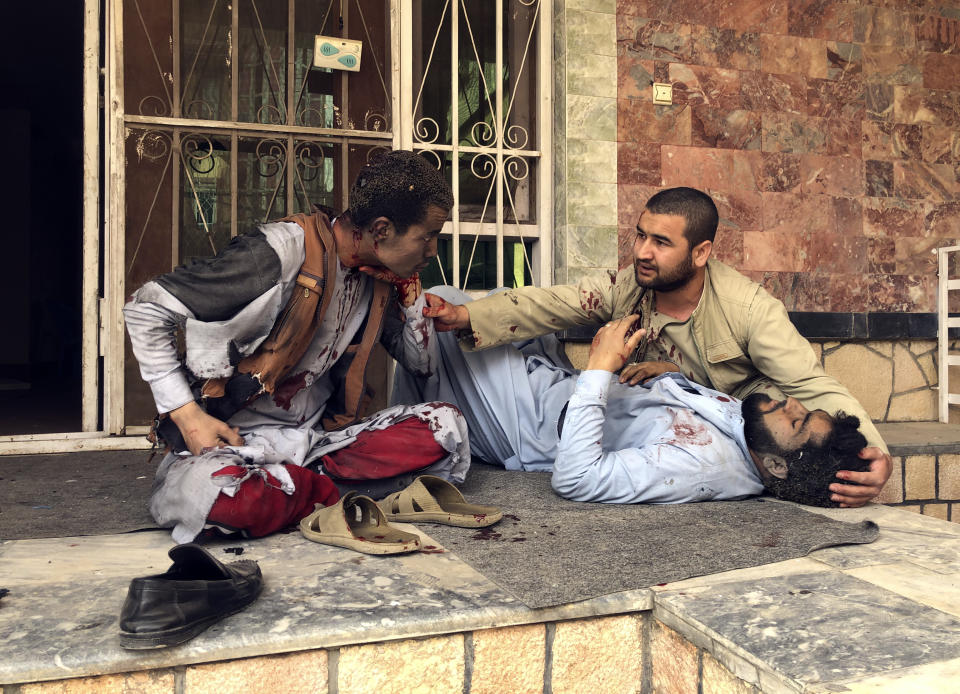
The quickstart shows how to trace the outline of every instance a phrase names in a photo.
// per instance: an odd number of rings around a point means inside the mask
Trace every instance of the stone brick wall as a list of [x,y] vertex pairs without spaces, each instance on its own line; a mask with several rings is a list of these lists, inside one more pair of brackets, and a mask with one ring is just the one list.
[[17,694],[127,694],[198,694],[226,692],[282,692],[286,694],[382,694],[389,691],[410,694],[511,694],[655,693],[753,694],[761,690],[756,668],[740,667],[753,684],[736,677],[721,660],[735,658],[734,654],[719,655],[720,661],[647,613],[642,613],[500,628],[423,639],[394,641],[147,671],[20,685]]
[[920,455],[895,457],[893,471],[877,502],[898,506],[910,511],[954,522],[960,522],[960,454],[941,454],[939,455]]
[[[960,3],[955,0],[744,0],[740,2],[620,0],[617,4],[618,108],[618,209],[620,266],[628,264],[634,226],[647,198],[662,186],[688,185],[708,190],[719,204],[722,220],[716,248],[717,256],[764,284],[793,311],[892,311],[927,312],[935,310],[936,271],[931,248],[955,244],[960,237]],[[673,84],[674,105],[654,106],[650,86],[653,81]]]

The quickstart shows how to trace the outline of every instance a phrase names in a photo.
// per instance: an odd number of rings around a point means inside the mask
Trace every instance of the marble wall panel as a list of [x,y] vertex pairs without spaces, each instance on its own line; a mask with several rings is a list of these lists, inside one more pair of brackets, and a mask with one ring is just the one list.
[[756,70],[741,72],[741,103],[743,108],[760,112],[806,114],[808,109],[807,96],[807,79],[802,75],[781,75]]
[[921,84],[923,80],[923,71],[918,63],[920,54],[915,47],[882,46],[864,45],[862,50],[863,54],[863,70],[864,78],[869,82],[881,82],[886,84],[901,85]]
[[800,192],[801,179],[800,166],[801,155],[776,152],[763,152],[761,177],[758,181],[758,186],[761,191],[768,192]]
[[862,159],[852,157],[833,157],[821,155],[801,155],[801,192],[813,194],[827,194],[841,196],[860,196],[864,194],[864,172]]
[[799,74],[816,78],[827,78],[826,42],[822,40],[770,34],[761,34],[761,69],[767,72],[783,74]]
[[657,143],[629,142],[619,142],[618,147],[618,182],[622,184],[641,184],[653,186],[659,186],[661,182],[661,145]]
[[861,125],[862,139],[863,143],[861,153],[863,158],[879,160],[888,159],[918,159],[923,158],[923,126],[918,125],[864,120]]
[[[946,0],[777,0],[773,2],[681,1],[619,0],[618,5],[618,185],[646,194],[657,186],[690,185],[713,194],[722,216],[715,254],[776,291],[790,309],[821,311],[932,311],[935,307],[935,279],[928,250],[960,236],[960,3]],[[619,263],[628,263],[635,219],[643,206],[619,194]],[[650,104],[649,80],[673,83],[676,103],[667,110]]]
[[854,6],[842,0],[790,0],[788,12],[788,34],[795,36],[851,41],[853,34]]
[[722,10],[719,14],[719,26],[744,31],[784,34],[788,33],[788,0],[767,0],[763,2],[750,1],[746,2],[733,1],[723,3]]
[[693,25],[691,30],[690,61],[698,65],[731,68],[742,70],[756,70],[760,68],[760,33],[753,31],[742,32],[731,28],[722,28]]
[[827,50],[827,78],[833,80],[839,80],[849,76],[861,76],[863,72],[863,55],[862,46],[858,44],[839,41],[828,41],[826,46]]

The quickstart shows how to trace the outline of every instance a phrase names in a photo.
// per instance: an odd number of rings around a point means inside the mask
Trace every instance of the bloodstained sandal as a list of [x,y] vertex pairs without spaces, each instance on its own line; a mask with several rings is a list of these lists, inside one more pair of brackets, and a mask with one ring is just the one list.
[[415,551],[421,547],[418,535],[403,531],[390,525],[377,504],[370,498],[351,491],[345,494],[338,503],[328,507],[320,507],[300,521],[299,528],[304,537],[318,543],[342,547],[368,554],[396,554]]
[[434,523],[452,526],[472,528],[485,527],[494,524],[502,518],[502,511],[496,507],[467,503],[460,491],[448,481],[435,476],[421,475],[405,489],[390,495],[378,502],[389,521],[417,523]]

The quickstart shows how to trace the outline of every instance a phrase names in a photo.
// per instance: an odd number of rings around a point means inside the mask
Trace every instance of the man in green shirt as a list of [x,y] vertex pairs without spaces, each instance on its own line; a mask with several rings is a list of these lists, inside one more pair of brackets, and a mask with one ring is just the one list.
[[691,188],[671,188],[651,196],[637,224],[633,267],[601,278],[584,278],[578,284],[545,288],[527,287],[508,290],[464,306],[435,301],[423,314],[434,319],[437,330],[459,330],[460,344],[464,350],[483,349],[580,325],[597,325],[639,312],[648,335],[620,375],[620,381],[635,384],[667,371],[679,371],[692,380],[741,399],[760,391],[779,401],[790,395],[812,410],[841,411],[858,417],[868,445],[859,456],[871,462],[868,472],[839,471],[837,483],[831,484],[832,500],[843,506],[861,506],[880,493],[893,467],[885,444],[863,408],[843,385],[824,372],[809,343],[793,326],[782,303],[740,273],[710,257],[718,221],[716,206],[707,194]]

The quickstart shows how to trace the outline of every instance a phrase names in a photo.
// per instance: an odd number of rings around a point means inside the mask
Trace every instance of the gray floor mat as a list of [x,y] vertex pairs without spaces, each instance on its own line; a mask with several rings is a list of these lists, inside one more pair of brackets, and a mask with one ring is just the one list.
[[835,521],[796,506],[763,499],[666,505],[617,505],[571,502],[557,497],[550,486],[550,474],[511,472],[475,463],[461,489],[469,501],[498,506],[506,513],[502,522],[481,530],[423,524],[422,529],[483,574],[533,608],[573,602],[602,595],[804,556],[815,549],[840,544],[873,542],[879,531],[870,521],[855,524]]

